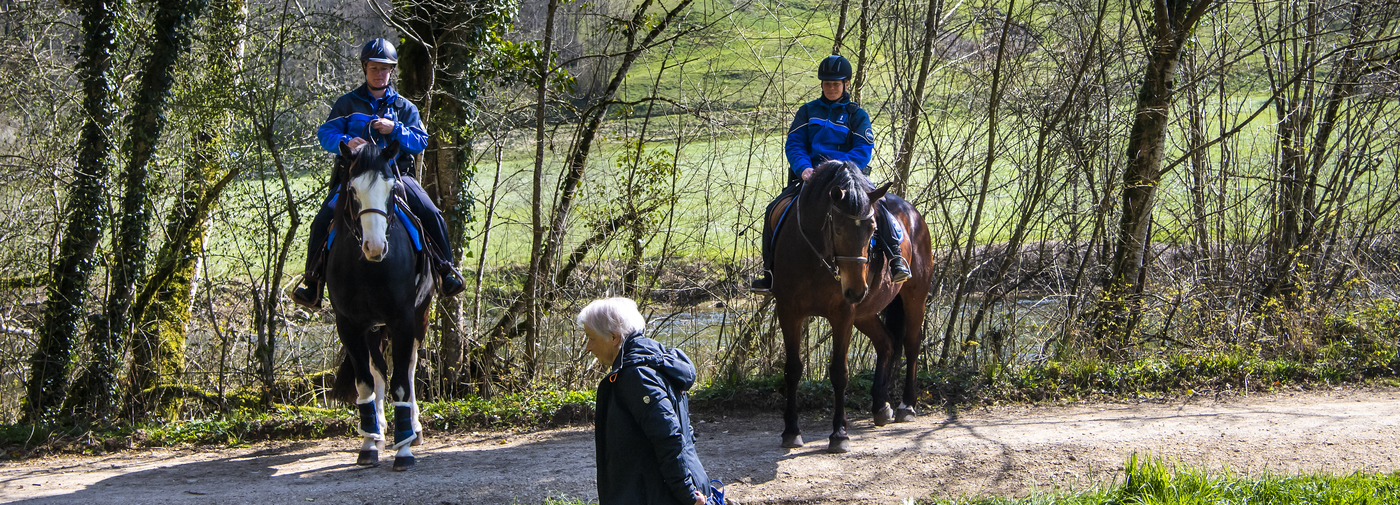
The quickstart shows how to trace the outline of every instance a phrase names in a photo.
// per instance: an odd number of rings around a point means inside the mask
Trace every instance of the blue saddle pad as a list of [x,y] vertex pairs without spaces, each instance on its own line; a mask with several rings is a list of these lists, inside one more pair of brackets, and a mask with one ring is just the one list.
[[[399,205],[394,205],[394,211],[408,232],[414,244],[415,251],[422,251],[423,247],[422,242],[421,231],[415,226],[413,221],[404,211]],[[337,235],[338,227],[332,227],[329,233],[326,245],[328,251]],[[337,193],[330,201],[330,205],[334,207],[339,196]]]

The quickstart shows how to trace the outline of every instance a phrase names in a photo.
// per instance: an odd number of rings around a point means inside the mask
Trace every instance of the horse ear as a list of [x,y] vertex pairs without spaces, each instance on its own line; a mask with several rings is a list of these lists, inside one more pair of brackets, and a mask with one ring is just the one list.
[[398,157],[400,146],[398,142],[390,142],[386,148],[381,153],[382,158],[391,162]]
[[875,190],[871,192],[867,193],[869,201],[873,202],[885,196],[893,182],[888,182],[883,185]]
[[342,141],[338,145],[338,150],[341,156],[347,159],[354,157],[354,151],[350,148],[346,142]]

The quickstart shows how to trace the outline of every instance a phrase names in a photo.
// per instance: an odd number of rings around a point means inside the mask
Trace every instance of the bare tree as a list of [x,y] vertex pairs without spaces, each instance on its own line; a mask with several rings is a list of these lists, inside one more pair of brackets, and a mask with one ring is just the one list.
[[1114,244],[1108,281],[1100,298],[1095,323],[1095,333],[1102,349],[1111,352],[1125,346],[1133,328],[1133,318],[1136,314],[1134,299],[1142,293],[1144,260],[1149,242],[1155,193],[1160,182],[1162,161],[1165,154],[1165,136],[1169,118],[1168,112],[1173,101],[1182,48],[1199,20],[1215,3],[1211,0],[1164,0],[1153,3],[1152,17],[1145,29],[1149,48],[1132,128],[1127,145],[1127,164],[1123,171],[1121,216]]

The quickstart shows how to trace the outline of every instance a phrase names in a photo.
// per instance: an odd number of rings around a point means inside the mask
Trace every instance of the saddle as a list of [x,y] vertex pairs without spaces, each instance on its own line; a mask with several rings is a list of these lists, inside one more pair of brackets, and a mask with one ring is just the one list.
[[772,230],[772,235],[768,237],[764,237],[764,240],[773,240],[777,235],[781,225],[784,222],[788,212],[798,193],[794,193],[793,195],[782,198],[774,205],[772,213],[766,217],[769,221],[769,229]]
[[[772,234],[762,239],[770,242],[778,236],[783,224],[789,216],[790,211],[800,192],[795,192],[791,195],[780,198],[773,206],[770,214],[766,216]],[[903,231],[898,225],[892,233],[894,233],[896,240],[903,240]],[[878,235],[878,231],[876,236],[872,236],[871,245],[875,247]],[[877,218],[875,224],[878,230],[880,223]]]

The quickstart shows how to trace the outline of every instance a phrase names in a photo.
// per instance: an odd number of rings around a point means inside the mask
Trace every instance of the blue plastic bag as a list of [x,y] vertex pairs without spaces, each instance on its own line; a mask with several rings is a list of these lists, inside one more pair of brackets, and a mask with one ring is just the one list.
[[717,479],[712,479],[710,482],[710,500],[707,501],[707,505],[725,505],[725,501],[723,489],[723,483]]

